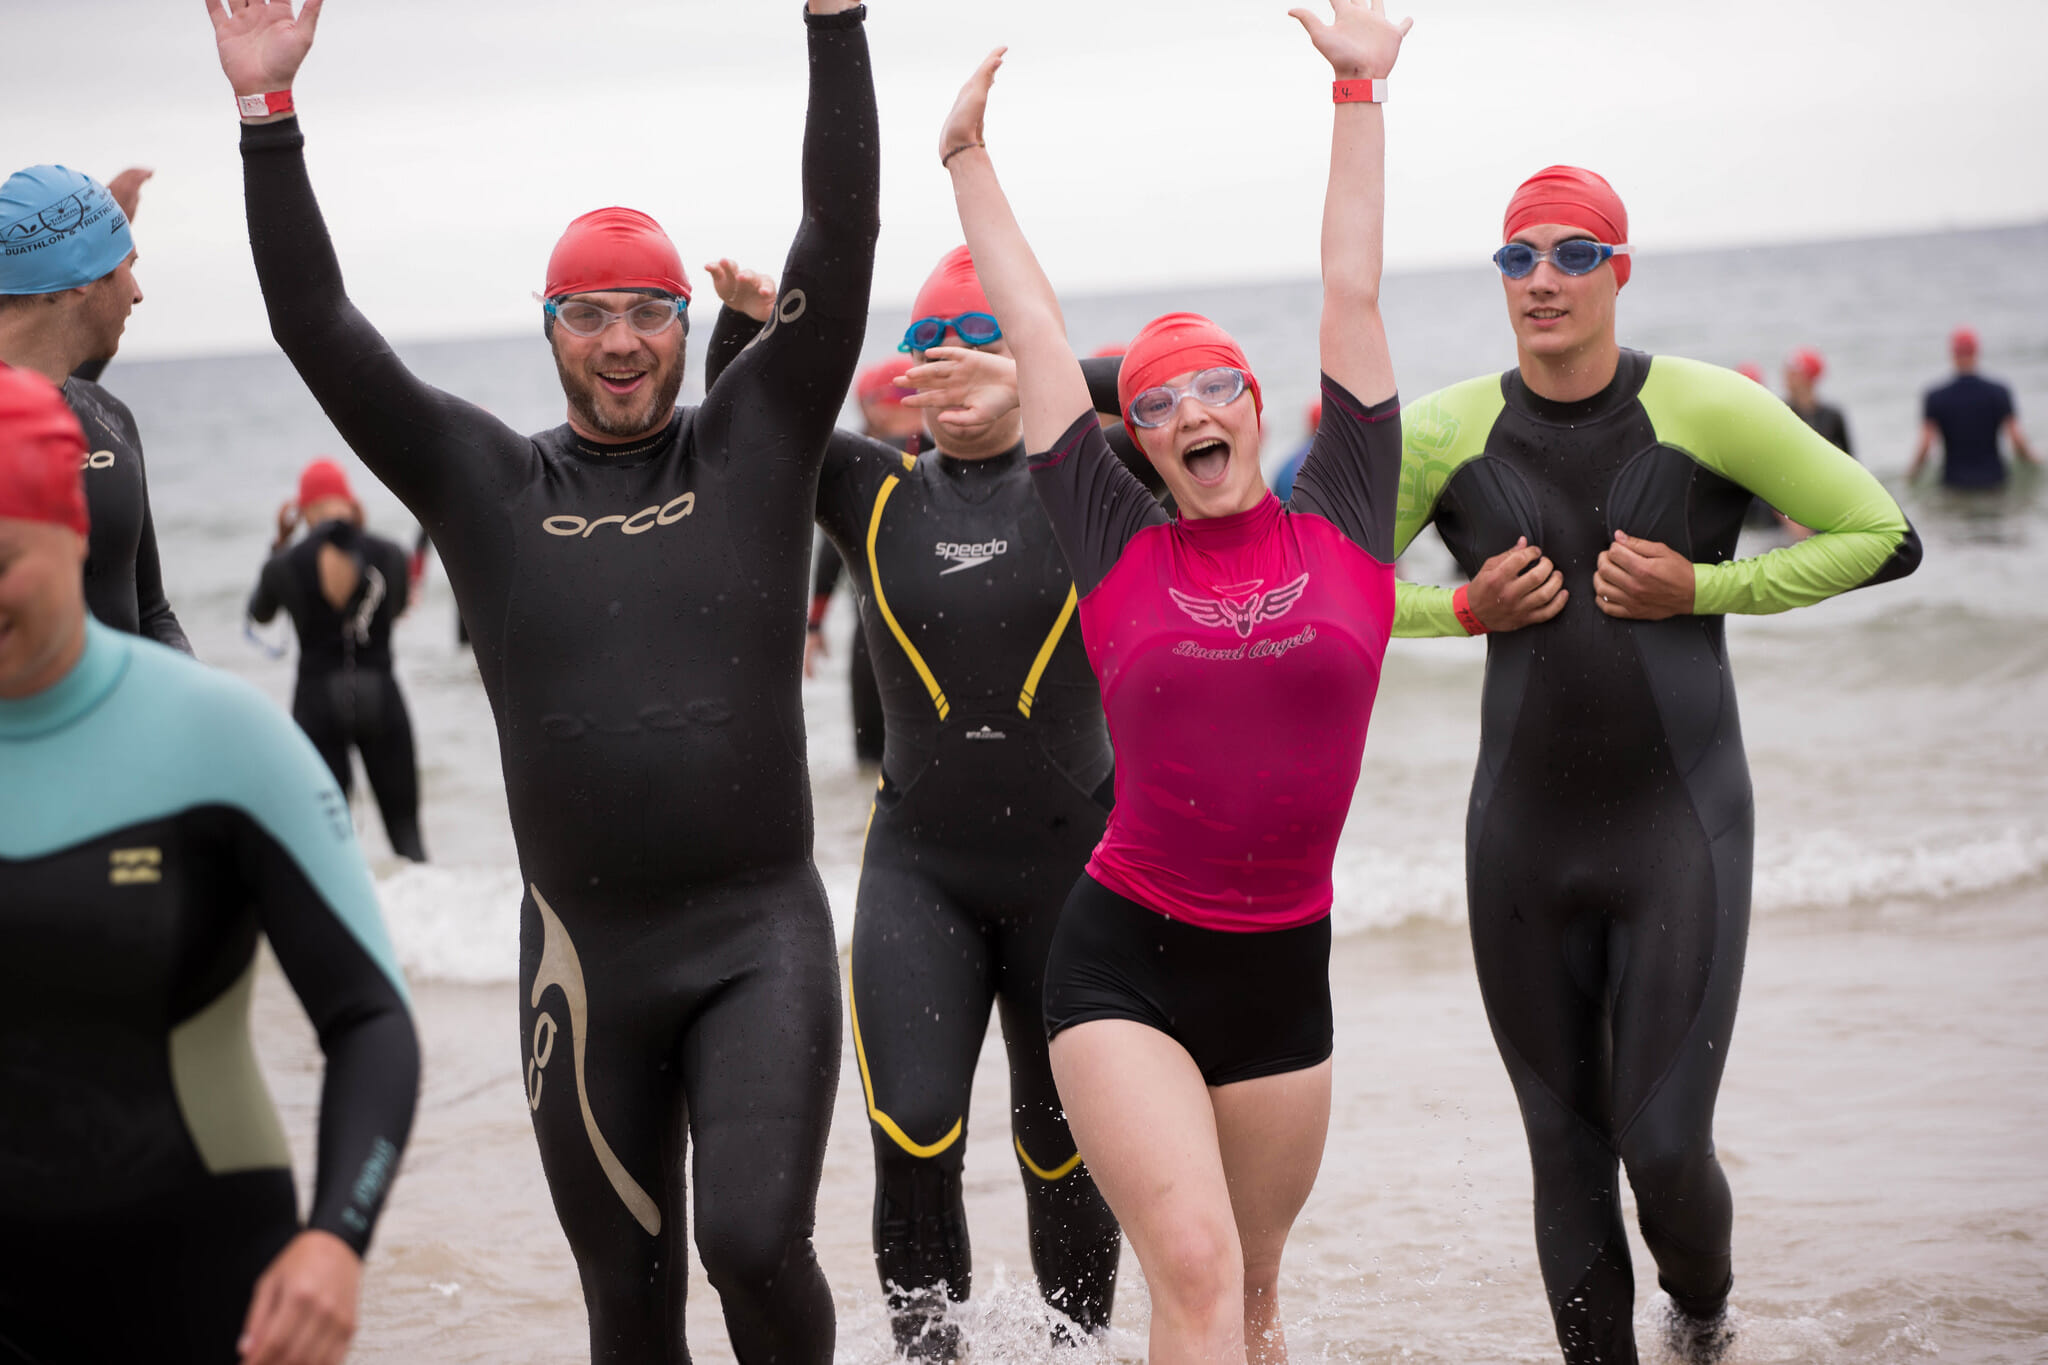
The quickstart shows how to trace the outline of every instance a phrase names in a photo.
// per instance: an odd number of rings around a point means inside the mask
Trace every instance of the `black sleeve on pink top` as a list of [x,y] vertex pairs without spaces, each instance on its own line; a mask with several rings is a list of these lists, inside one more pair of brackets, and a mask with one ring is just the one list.
[[1364,404],[1326,374],[1322,378],[1323,416],[1309,453],[1296,478],[1289,506],[1292,511],[1319,514],[1337,526],[1349,539],[1382,563],[1394,563],[1395,526],[1402,457],[1402,440],[1398,396],[1373,405]]
[[1130,540],[1148,526],[1166,523],[1170,519],[1156,499],[1111,450],[1093,412],[1082,413],[1048,452],[1029,457],[1033,484],[1053,526],[1081,596],[1089,594],[1106,577]]

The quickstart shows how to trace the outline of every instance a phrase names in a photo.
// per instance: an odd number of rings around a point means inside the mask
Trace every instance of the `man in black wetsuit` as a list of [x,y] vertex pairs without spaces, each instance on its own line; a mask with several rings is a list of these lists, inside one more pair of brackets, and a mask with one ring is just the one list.
[[[1472,583],[1455,591],[1399,583],[1395,635],[1491,634],[1467,843],[1470,932],[1487,1015],[1519,1099],[1532,1156],[1538,1254],[1561,1346],[1572,1365],[1633,1365],[1633,1278],[1616,1177],[1625,1164],[1672,1313],[1670,1335],[1685,1359],[1714,1359],[1725,1344],[1733,1203],[1711,1139],[1714,1106],[1734,1022],[1750,904],[1753,805],[1723,633],[1723,614],[1779,612],[1911,572],[1921,556],[1918,536],[1876,480],[1758,385],[1718,367],[1618,348],[1614,305],[1628,269],[1626,211],[1607,182],[1580,168],[1552,167],[1523,184],[1509,205],[1500,265],[1520,364],[1431,394],[1406,408],[1397,550],[1432,520]],[[1753,559],[1731,558],[1753,494],[1816,534]]]
[[[362,510],[339,466],[325,458],[313,460],[301,474],[297,499],[279,510],[278,537],[246,608],[256,623],[269,623],[281,607],[291,616],[300,646],[292,713],[331,769],[345,800],[352,793],[352,750],[360,754],[394,853],[414,861],[427,860],[418,826],[418,780],[411,721],[394,672],[390,640],[393,624],[409,605],[412,576],[407,552],[397,544],[364,531]],[[289,538],[298,523],[308,532],[295,546]]]
[[[156,1361],[169,1365],[339,1365],[355,1326],[362,1260],[408,1137],[420,1059],[406,993],[341,796],[304,737],[253,687],[88,617],[81,570],[88,553],[83,432],[54,387],[30,372],[0,369],[0,943],[0,1271],[0,1363]],[[300,1225],[286,1140],[257,1065],[248,1023],[260,941],[266,939],[316,1030],[326,1062],[309,1218]]]
[[[1028,477],[1012,362],[964,246],[945,257],[920,291],[905,340],[921,390],[913,399],[937,447],[921,456],[845,431],[832,437],[818,493],[817,521],[852,571],[887,723],[881,777],[865,843],[851,958],[851,1019],[876,1162],[873,1245],[898,1347],[914,1359],[954,1360],[961,1344],[945,1305],[969,1297],[972,1265],[962,1188],[968,1098],[992,1005],[1000,1014],[1010,1067],[1012,1141],[1026,1197],[1031,1259],[1046,1302],[1084,1330],[1108,1326],[1121,1241],[1118,1226],[1075,1150],[1051,1076],[1041,1009],[1046,951],[1068,890],[1102,833],[1113,786],[1111,749],[1098,689],[1080,639],[1073,579]],[[768,291],[733,289],[721,274],[720,294],[754,314],[722,308],[706,360],[711,380],[766,323]],[[1113,411],[1117,360],[1090,371]]]
[[285,3],[234,3],[213,15],[222,61],[244,109],[245,183],[252,249],[276,338],[343,437],[427,528],[448,572],[496,720],[522,877],[521,1034],[528,1102],[558,1215],[579,1264],[596,1361],[683,1360],[685,1143],[694,1143],[695,1239],[741,1361],[823,1365],[833,1353],[833,1305],[810,1241],[840,1054],[837,953],[822,885],[814,868],[799,679],[818,467],[860,352],[878,224],[878,128],[861,8],[849,0],[808,0],[810,107],[802,164],[804,210],[769,327],[693,408],[679,410],[688,287],[676,250],[653,220],[627,209],[603,209],[574,221],[550,259],[543,321],[569,404],[568,424],[530,438],[412,376],[349,300],[307,176],[297,118],[278,112],[313,36]]
[[2006,386],[1977,374],[1979,340],[1973,329],[1957,328],[1950,340],[1956,374],[1948,382],[1927,392],[1924,401],[1921,437],[1907,475],[1909,481],[1916,480],[1938,441],[1943,449],[1942,483],[1952,489],[1981,490],[2001,488],[2009,475],[2000,451],[2000,436],[2009,442],[2017,459],[2037,466],[2041,462],[2030,448],[2019,425],[2012,393]]
[[128,315],[143,296],[132,272],[136,257],[126,215],[108,188],[69,168],[45,165],[26,168],[0,185],[0,363],[33,370],[59,384],[87,436],[86,482],[91,513],[90,555],[86,570],[87,604],[95,617],[110,626],[192,652],[181,627],[165,597],[140,439],[135,420],[125,405],[88,377],[116,353]]

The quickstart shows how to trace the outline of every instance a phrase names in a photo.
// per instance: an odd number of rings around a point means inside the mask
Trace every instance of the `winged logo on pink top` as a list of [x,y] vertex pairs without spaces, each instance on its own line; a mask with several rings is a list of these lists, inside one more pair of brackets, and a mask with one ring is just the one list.
[[1240,638],[1248,638],[1255,626],[1285,616],[1305,592],[1311,574],[1304,572],[1293,580],[1268,592],[1260,592],[1264,579],[1217,587],[1215,598],[1197,597],[1169,587],[1169,594],[1178,606],[1200,625],[1233,628]]

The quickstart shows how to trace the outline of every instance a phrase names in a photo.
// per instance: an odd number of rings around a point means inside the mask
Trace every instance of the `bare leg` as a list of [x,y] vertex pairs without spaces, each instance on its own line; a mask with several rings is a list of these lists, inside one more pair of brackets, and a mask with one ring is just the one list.
[[1326,1061],[1314,1067],[1236,1083],[1211,1089],[1221,1154],[1242,1251],[1244,1334],[1249,1365],[1283,1365],[1288,1356],[1276,1298],[1279,1267],[1287,1235],[1314,1185],[1325,1146],[1331,1105],[1332,1063]]

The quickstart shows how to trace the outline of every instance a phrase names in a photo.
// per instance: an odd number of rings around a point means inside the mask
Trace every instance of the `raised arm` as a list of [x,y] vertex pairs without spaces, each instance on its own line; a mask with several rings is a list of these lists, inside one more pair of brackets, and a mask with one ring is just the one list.
[[[351,302],[304,163],[304,139],[295,113],[244,115],[242,145],[250,242],[274,337],[341,435],[381,480],[426,520],[453,500],[513,487],[535,457],[526,440],[483,411],[418,381],[397,359],[379,333]],[[221,64],[238,98],[288,91],[312,44],[321,0],[307,0],[295,19],[290,0],[208,0]]]
[[1331,65],[1336,81],[1333,137],[1321,241],[1323,292],[1320,340],[1322,371],[1362,403],[1375,406],[1395,395],[1395,380],[1379,305],[1384,233],[1384,121],[1381,104],[1368,96],[1390,74],[1412,19],[1393,24],[1385,15],[1383,0],[1331,0],[1334,19],[1326,24],[1308,9],[1290,10]]
[[814,466],[851,382],[865,332],[875,246],[879,233],[879,131],[873,80],[864,30],[865,6],[834,0],[811,0],[806,16],[809,50],[809,100],[802,159],[803,218],[784,265],[779,295],[761,333],[710,383],[699,420],[712,448],[737,450],[754,459],[789,457]]

